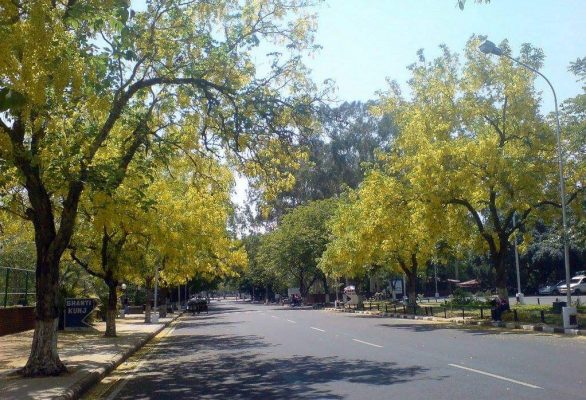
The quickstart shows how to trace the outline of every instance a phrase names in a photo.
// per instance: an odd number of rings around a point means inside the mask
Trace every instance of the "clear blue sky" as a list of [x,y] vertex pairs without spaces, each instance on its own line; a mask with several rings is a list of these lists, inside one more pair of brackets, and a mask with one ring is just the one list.
[[[483,34],[496,43],[506,38],[516,53],[522,43],[528,42],[544,50],[546,57],[543,72],[552,82],[561,101],[581,92],[581,86],[567,70],[570,61],[586,56],[586,0],[492,0],[490,4],[477,4],[472,0],[468,0],[465,9],[461,11],[454,0],[326,0],[316,7],[319,23],[317,42],[324,48],[312,58],[305,61],[312,68],[315,81],[320,82],[328,78],[334,79],[338,88],[337,96],[339,100],[366,100],[375,98],[375,92],[386,88],[385,77],[397,80],[403,87],[409,76],[406,66],[416,61],[416,51],[424,47],[428,60],[439,54],[438,46],[444,42],[452,50],[460,53],[471,34]],[[545,84],[538,79],[538,87],[544,91],[544,111],[553,110],[553,101]],[[133,8],[144,9],[145,0],[132,0]]]
[[[324,47],[316,56],[305,61],[313,69],[313,78],[318,82],[328,78],[334,79],[338,88],[337,96],[339,100],[366,100],[375,98],[375,92],[386,88],[385,77],[397,80],[403,87],[409,76],[406,66],[416,61],[416,51],[424,47],[428,60],[439,55],[438,45],[445,43],[453,51],[461,53],[468,38],[473,34],[483,34],[496,43],[507,38],[515,53],[525,41],[543,49],[546,57],[543,72],[552,82],[561,100],[574,96],[582,91],[581,86],[567,69],[569,62],[586,55],[586,0],[492,0],[490,4],[477,4],[470,0],[463,11],[459,10],[455,0],[326,0],[317,9],[319,20],[317,43]],[[543,108],[545,112],[553,110],[553,102],[550,92],[543,81],[538,79],[538,88],[543,91]],[[238,186],[234,198],[242,204],[246,185],[242,179],[238,179]],[[144,8],[144,0],[133,0],[133,6],[139,9]]]
[[[445,42],[452,51],[461,53],[468,38],[473,34],[484,34],[497,43],[506,38],[516,53],[522,43],[528,42],[544,50],[546,57],[543,72],[552,82],[561,100],[581,93],[581,86],[567,70],[570,61],[586,56],[586,0],[494,0],[489,4],[475,4],[472,0],[468,0],[463,12],[456,6],[456,0],[327,0],[318,7],[319,19],[317,42],[324,47],[314,59],[307,60],[316,81],[333,77],[339,89],[337,97],[341,100],[364,100],[375,98],[375,91],[386,88],[385,77],[397,80],[403,87],[409,75],[405,67],[416,60],[416,51],[424,47],[427,59],[439,55],[438,45]],[[539,88],[543,91],[544,111],[553,110],[553,101],[544,83],[539,82]]]

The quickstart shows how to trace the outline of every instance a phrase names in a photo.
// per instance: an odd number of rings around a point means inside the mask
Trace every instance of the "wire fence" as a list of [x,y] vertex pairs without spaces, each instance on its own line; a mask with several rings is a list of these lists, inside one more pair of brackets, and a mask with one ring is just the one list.
[[0,307],[10,307],[19,305],[24,306],[32,305],[35,301],[36,296],[34,291],[35,285],[35,271],[19,268],[0,266],[0,282],[1,298]]

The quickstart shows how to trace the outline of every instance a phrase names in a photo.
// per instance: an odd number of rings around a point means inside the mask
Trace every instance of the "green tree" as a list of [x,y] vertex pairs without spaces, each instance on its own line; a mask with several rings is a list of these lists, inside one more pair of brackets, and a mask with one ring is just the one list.
[[581,187],[582,191],[571,205],[569,216],[569,236],[570,244],[578,251],[586,251],[586,198],[584,191],[586,176],[586,56],[570,64],[569,70],[576,75],[577,80],[583,82],[582,93],[563,102],[561,106],[561,117],[562,133],[565,140],[564,156],[566,167],[566,174],[571,182],[577,182]]
[[267,244],[263,248],[263,243],[268,240],[266,235],[258,234],[252,234],[243,238],[243,242],[245,247],[248,258],[248,265],[246,271],[241,275],[239,287],[244,290],[251,291],[251,296],[256,288],[263,288],[268,292],[269,287],[275,293],[280,293],[287,287],[283,275],[272,268],[272,265],[263,264],[261,253],[263,250],[267,252]]
[[389,115],[375,116],[369,111],[375,102],[370,101],[365,103],[359,102],[345,102],[336,107],[322,106],[316,111],[319,124],[318,134],[301,140],[300,147],[307,149],[307,160],[303,161],[298,169],[293,172],[295,183],[289,190],[282,191],[271,203],[271,213],[268,220],[279,219],[290,209],[313,200],[321,200],[340,195],[349,188],[356,188],[364,177],[364,165],[376,162],[375,152],[389,150],[395,133],[395,128]]
[[297,207],[285,215],[276,229],[262,237],[259,250],[258,263],[261,269],[280,275],[286,280],[299,287],[302,297],[306,296],[314,283],[321,281],[327,294],[327,284],[326,277],[317,265],[329,239],[329,231],[327,222],[334,212],[336,205],[336,200],[332,199],[313,201]]

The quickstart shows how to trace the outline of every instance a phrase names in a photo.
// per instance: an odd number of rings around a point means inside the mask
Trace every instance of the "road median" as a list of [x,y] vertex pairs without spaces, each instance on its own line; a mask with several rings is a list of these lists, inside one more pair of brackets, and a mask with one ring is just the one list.
[[454,318],[445,318],[433,316],[421,316],[410,314],[377,311],[359,310],[329,307],[331,308],[324,308],[324,311],[350,313],[365,316],[385,318],[408,319],[437,322],[445,324],[446,327],[455,326],[467,326],[508,329],[529,331],[540,332],[553,333],[572,336],[586,336],[586,329],[569,329],[541,324],[530,324],[519,322],[513,322],[495,321]]

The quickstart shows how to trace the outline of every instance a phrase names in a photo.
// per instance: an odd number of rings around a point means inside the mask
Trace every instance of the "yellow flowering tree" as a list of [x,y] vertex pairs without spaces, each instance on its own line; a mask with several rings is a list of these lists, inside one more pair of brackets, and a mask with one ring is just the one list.
[[109,290],[106,324],[106,336],[116,336],[117,288],[124,281],[131,281],[151,287],[155,268],[159,269],[162,284],[169,286],[181,284],[198,274],[203,274],[211,277],[228,276],[237,272],[245,262],[245,254],[237,242],[231,239],[226,229],[231,209],[229,194],[232,184],[232,177],[229,170],[211,159],[193,156],[190,160],[175,157],[168,165],[153,170],[150,179],[140,174],[133,168],[125,182],[112,194],[86,192],[88,199],[82,199],[80,225],[70,245],[72,258],[92,275],[103,279]]
[[[66,370],[57,353],[57,296],[59,263],[74,233],[81,195],[87,187],[108,192],[123,182],[128,166],[139,150],[167,140],[185,150],[228,159],[236,163],[246,172],[270,178],[256,181],[269,192],[282,184],[283,165],[293,160],[295,155],[281,151],[311,124],[311,107],[315,91],[301,63],[301,55],[312,48],[314,19],[305,12],[306,0],[189,1],[171,0],[148,0],[144,11],[136,12],[130,9],[128,0],[42,0],[18,1],[0,0],[0,7],[0,153],[0,175],[9,174],[11,179],[2,179],[2,197],[21,193],[26,200],[20,213],[34,225],[37,254],[36,307],[36,325],[30,358],[22,371],[25,376],[56,375]],[[253,50],[265,42],[276,50],[267,56],[267,68],[259,72],[253,62]],[[172,126],[181,126],[176,135],[166,133]],[[256,166],[264,163],[262,172]]]
[[[410,67],[412,75],[409,85],[412,95],[410,99],[405,99],[394,83],[382,98],[379,112],[391,112],[401,132],[396,144],[400,149],[403,162],[411,166],[409,180],[415,192],[425,194],[431,203],[450,209],[454,207],[466,212],[476,231],[481,250],[488,253],[496,275],[495,285],[501,297],[507,298],[507,290],[505,258],[509,249],[511,236],[523,226],[531,223],[539,214],[542,218],[560,208],[558,191],[559,183],[555,145],[555,134],[539,111],[540,98],[534,87],[535,75],[504,57],[495,59],[488,57],[477,50],[482,38],[472,37],[466,46],[463,63],[443,45],[440,57],[429,63],[421,52],[418,61]],[[519,57],[526,63],[539,68],[543,58],[542,52],[529,45],[523,45]],[[567,181],[570,201],[583,194],[579,180]],[[503,41],[500,47],[510,54],[511,50]]]
[[450,244],[450,238],[453,233],[446,227],[463,225],[449,224],[459,217],[453,213],[445,213],[441,206],[429,202],[424,194],[416,192],[411,185],[406,174],[407,170],[400,170],[401,162],[396,158],[388,156],[383,167],[370,171],[358,189],[350,193],[346,201],[342,201],[337,212],[330,222],[332,233],[331,239],[320,261],[320,266],[329,276],[360,276],[373,267],[383,268],[406,276],[407,295],[410,303],[415,305],[416,297],[418,268],[430,261],[438,258],[437,245],[440,240]]

